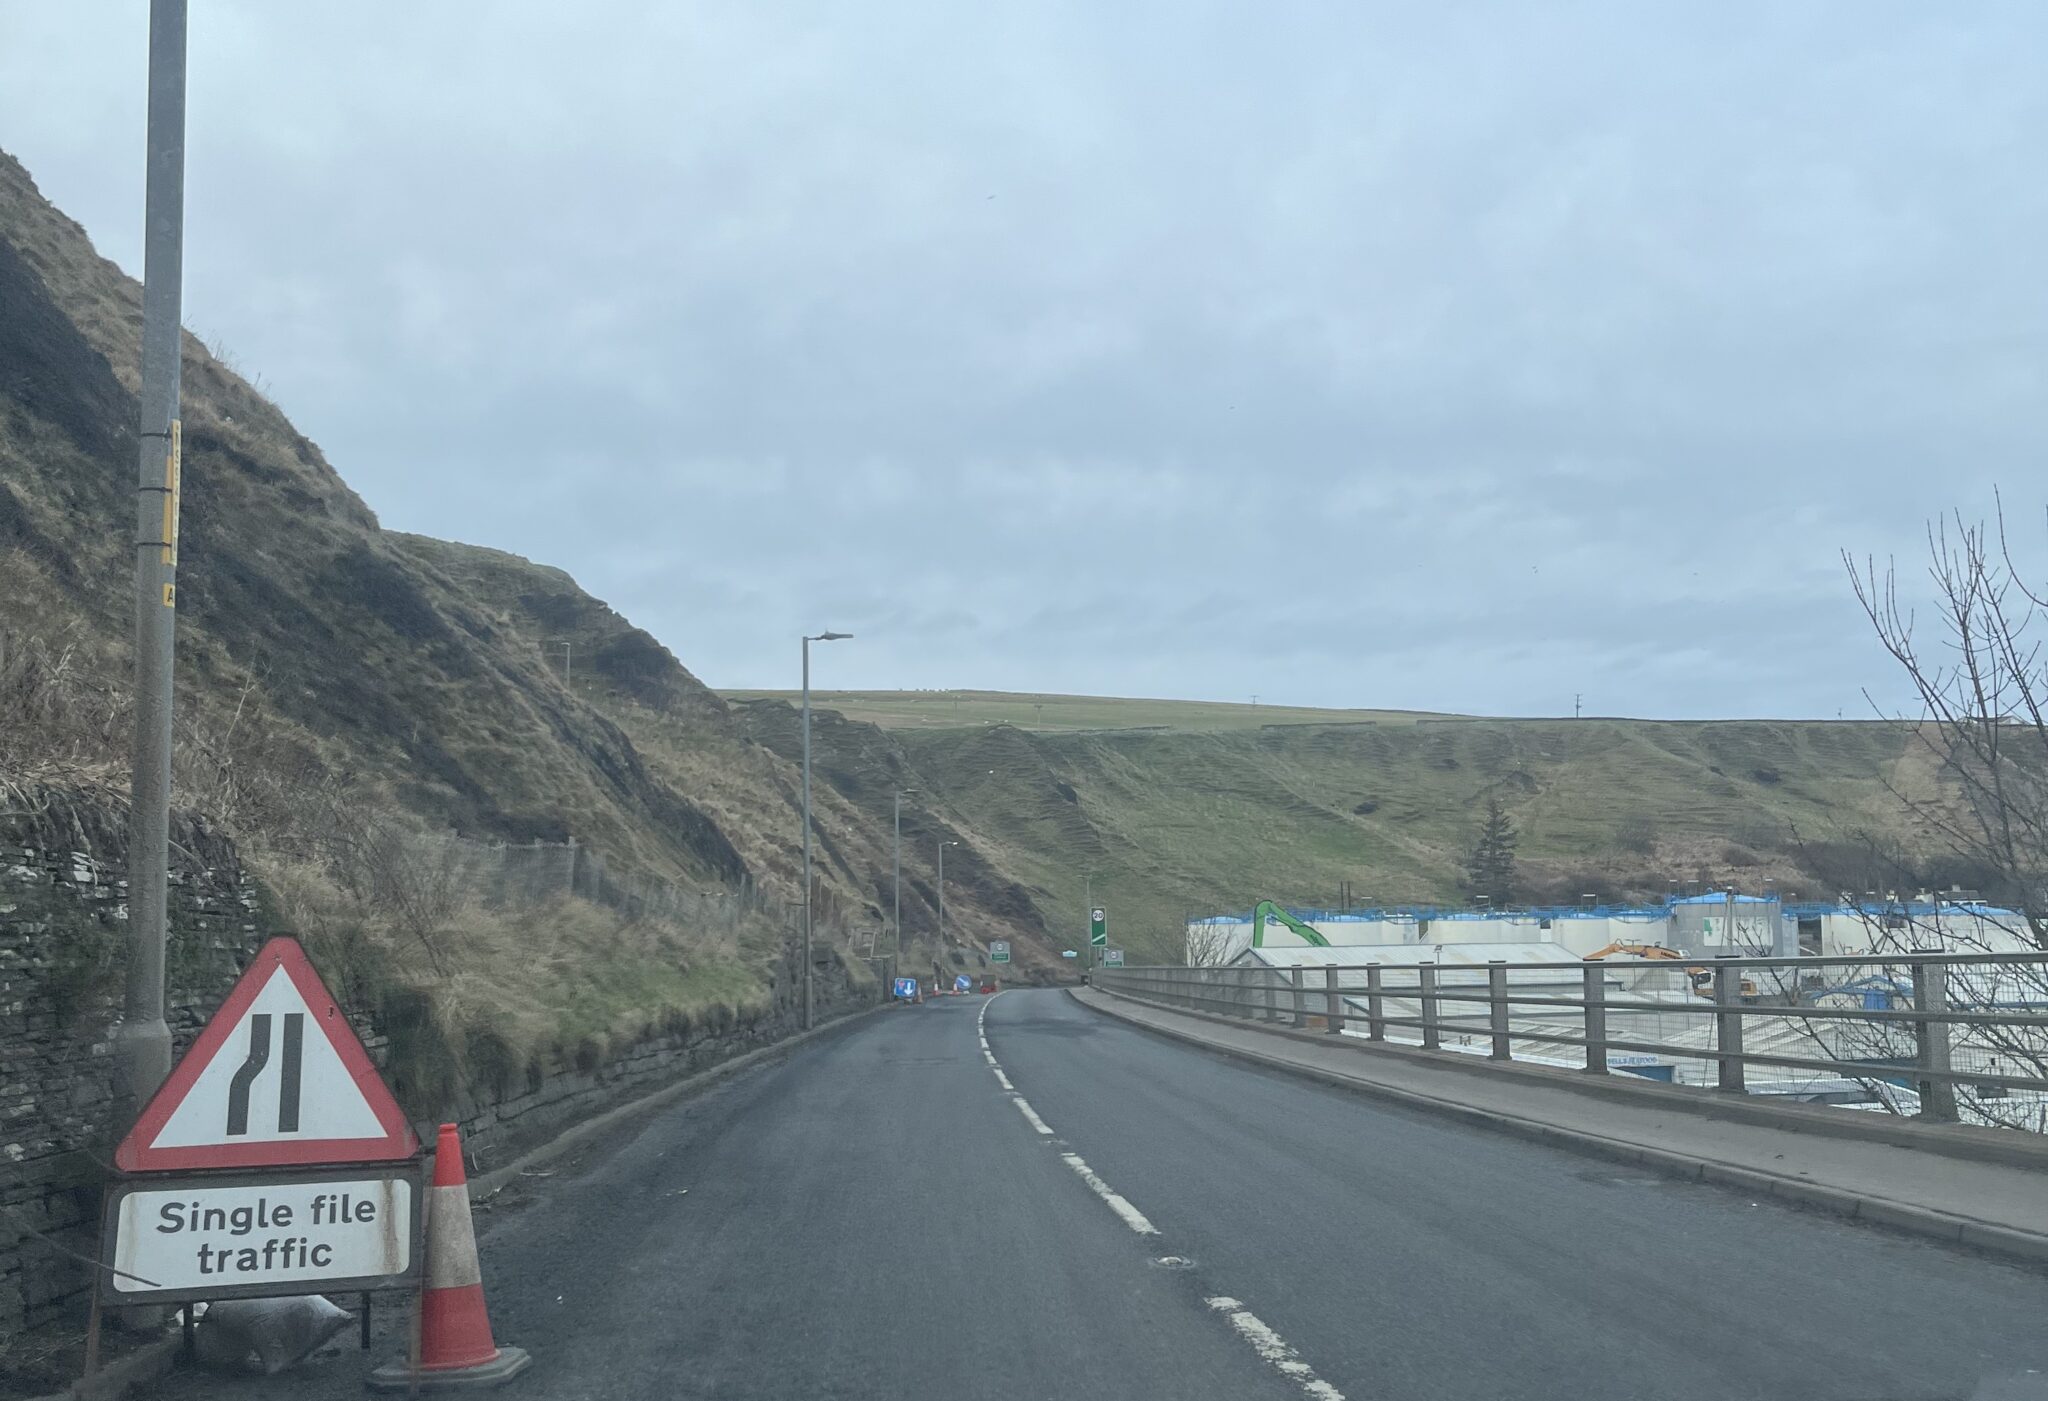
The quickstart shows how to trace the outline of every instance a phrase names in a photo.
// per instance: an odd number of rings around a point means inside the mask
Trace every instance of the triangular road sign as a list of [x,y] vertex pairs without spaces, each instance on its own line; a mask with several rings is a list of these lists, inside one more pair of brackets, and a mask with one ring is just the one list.
[[350,1025],[295,939],[279,937],[265,943],[115,1151],[116,1167],[131,1172],[387,1161],[409,1158],[420,1150],[417,1137]]

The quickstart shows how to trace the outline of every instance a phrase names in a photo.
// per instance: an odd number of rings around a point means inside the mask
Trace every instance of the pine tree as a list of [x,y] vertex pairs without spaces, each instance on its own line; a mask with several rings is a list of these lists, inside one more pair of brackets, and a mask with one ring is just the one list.
[[1482,830],[1466,861],[1468,885],[1474,896],[1485,896],[1496,908],[1511,903],[1517,881],[1515,858],[1516,832],[1498,798],[1489,798]]

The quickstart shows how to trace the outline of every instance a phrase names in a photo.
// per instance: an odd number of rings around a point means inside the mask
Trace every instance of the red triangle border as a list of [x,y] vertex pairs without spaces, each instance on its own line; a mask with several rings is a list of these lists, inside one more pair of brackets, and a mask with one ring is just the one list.
[[[383,1162],[408,1159],[420,1153],[420,1141],[351,1026],[296,939],[279,936],[264,943],[184,1055],[146,1105],[114,1154],[115,1167],[125,1173]],[[308,1006],[318,1014],[314,1019],[386,1133],[374,1138],[255,1142],[158,1148],[150,1146],[223,1046],[245,1012],[280,966],[285,969]]]

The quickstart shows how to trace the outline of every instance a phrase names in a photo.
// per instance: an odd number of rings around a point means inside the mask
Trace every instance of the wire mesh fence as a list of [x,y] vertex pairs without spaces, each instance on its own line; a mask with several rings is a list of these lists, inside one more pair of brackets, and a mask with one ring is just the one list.
[[488,908],[535,904],[572,896],[609,908],[635,919],[662,919],[698,927],[723,927],[735,924],[745,915],[758,914],[786,927],[800,920],[800,908],[764,895],[752,885],[698,889],[642,874],[614,871],[601,853],[577,842],[486,843],[445,833],[411,837],[414,860],[433,870],[460,898]]

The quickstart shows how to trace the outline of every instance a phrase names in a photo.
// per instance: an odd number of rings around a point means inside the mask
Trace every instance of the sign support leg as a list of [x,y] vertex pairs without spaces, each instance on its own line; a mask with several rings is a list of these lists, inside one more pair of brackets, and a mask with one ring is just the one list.
[[371,1310],[373,1296],[365,1291],[360,1297],[361,1312],[360,1325],[360,1350],[369,1351],[371,1347],[372,1319]]
[[181,1339],[182,1355],[188,1360],[196,1356],[196,1343],[194,1305],[188,1300],[181,1308]]
[[102,1318],[102,1307],[96,1286],[90,1306],[86,1335],[83,1377],[90,1378],[98,1372]]
[[420,1362],[422,1343],[424,1300],[424,1287],[414,1297],[408,1352],[409,1385],[407,1393],[409,1397],[418,1397],[420,1389]]

